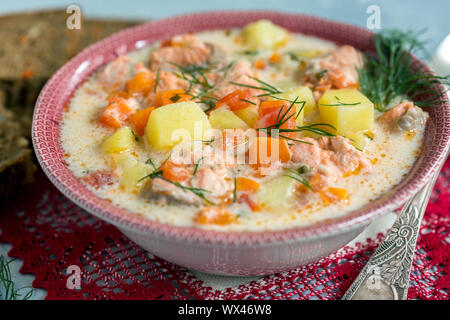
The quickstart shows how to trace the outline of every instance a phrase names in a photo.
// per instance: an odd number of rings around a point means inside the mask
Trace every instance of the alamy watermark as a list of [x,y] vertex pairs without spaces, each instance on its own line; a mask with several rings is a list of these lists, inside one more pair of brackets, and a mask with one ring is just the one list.
[[379,6],[377,5],[371,5],[367,7],[366,12],[369,15],[366,20],[366,27],[370,30],[377,30],[381,29],[381,10]]
[[69,5],[66,10],[66,13],[70,15],[66,18],[66,27],[70,30],[77,30],[81,29],[81,8],[77,5],[72,4],[74,5]]
[[69,276],[66,281],[66,288],[70,290],[80,290],[81,288],[81,270],[79,266],[75,265],[70,265],[67,269],[67,274],[69,274]]

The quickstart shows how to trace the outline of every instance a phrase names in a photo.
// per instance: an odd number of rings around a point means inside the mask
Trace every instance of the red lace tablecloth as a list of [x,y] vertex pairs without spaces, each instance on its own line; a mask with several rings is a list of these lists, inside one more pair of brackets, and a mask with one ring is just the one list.
[[[9,255],[25,260],[20,272],[35,274],[34,287],[47,289],[46,299],[258,299],[339,299],[351,284],[384,236],[380,234],[374,239],[368,239],[351,247],[345,247],[337,252],[315,263],[285,273],[268,276],[239,286],[220,290],[209,287],[187,270],[160,259],[144,251],[120,233],[115,227],[97,219],[68,200],[40,173],[35,183],[22,191],[19,196],[2,205],[0,216],[0,242],[8,242],[13,245]],[[449,190],[450,162],[448,159],[438,180],[425,215],[413,264],[408,299],[449,299],[450,279],[449,253],[450,233],[450,195]],[[79,266],[82,272],[81,290],[71,290],[66,287],[67,269],[71,265]]]

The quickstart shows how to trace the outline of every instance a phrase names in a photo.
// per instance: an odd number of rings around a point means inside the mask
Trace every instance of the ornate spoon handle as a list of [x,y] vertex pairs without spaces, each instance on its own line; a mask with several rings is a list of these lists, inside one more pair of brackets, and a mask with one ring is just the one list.
[[405,204],[402,210],[385,239],[376,250],[362,271],[342,298],[344,300],[405,300],[407,295],[410,272],[418,235],[423,216],[432,190],[441,169],[442,164],[433,175],[428,183],[414,196]]

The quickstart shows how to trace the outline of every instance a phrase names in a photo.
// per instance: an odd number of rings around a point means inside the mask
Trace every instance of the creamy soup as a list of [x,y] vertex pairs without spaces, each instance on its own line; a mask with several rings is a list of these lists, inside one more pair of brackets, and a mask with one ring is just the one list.
[[341,46],[316,38],[289,32],[267,21],[259,21],[240,29],[216,31],[180,35],[117,58],[90,77],[76,92],[63,116],[61,139],[67,164],[74,174],[94,193],[131,212],[153,220],[174,225],[233,231],[283,229],[305,225],[344,215],[372,201],[400,182],[410,169],[419,154],[428,114],[408,100],[397,101],[385,112],[380,112],[359,89],[358,68],[363,65],[361,53],[351,46]]

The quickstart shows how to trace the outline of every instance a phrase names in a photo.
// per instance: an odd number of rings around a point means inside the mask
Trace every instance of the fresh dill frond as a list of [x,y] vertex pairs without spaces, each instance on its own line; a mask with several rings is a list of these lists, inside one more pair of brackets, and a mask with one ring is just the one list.
[[[11,262],[15,260],[12,259],[8,261],[1,255],[0,258],[0,300],[26,300],[30,299],[33,293],[33,288],[29,287],[23,287],[16,289],[12,278],[10,266]],[[24,294],[20,293],[23,289],[31,289]]]
[[238,99],[241,101],[249,103],[256,106],[257,104],[249,100],[245,99]]
[[318,81],[322,79],[328,71],[329,70],[326,69],[322,70],[316,73],[316,78]]
[[155,83],[154,85],[153,92],[156,93],[157,91],[157,89],[159,81],[160,72],[160,68],[159,67],[156,73]]
[[282,93],[280,90],[273,86],[255,77],[248,76],[250,78],[258,82],[262,86],[257,86],[239,83],[232,81],[228,82],[230,83],[239,86],[244,87],[261,90],[267,92],[266,94],[260,95],[257,97],[262,96],[278,94]]
[[257,50],[247,50],[240,52],[240,54],[250,56],[255,56],[259,55],[259,51]]
[[227,77],[228,73],[234,65],[235,65],[236,61],[231,61],[231,62],[222,68],[217,71],[219,72],[223,72],[223,78],[225,79]]
[[300,131],[308,131],[319,135],[332,137],[330,136],[335,136],[335,134],[333,134],[322,129],[318,128],[318,126],[327,126],[331,128],[336,131],[336,128],[333,126],[329,124],[325,123],[316,123],[314,124],[313,124],[305,126],[297,126],[297,129]]
[[291,51],[285,53],[294,61],[299,62],[301,61],[297,54]]
[[197,163],[195,165],[193,173],[193,176],[195,176],[196,172],[197,174],[198,168],[201,162],[205,157],[203,155],[203,157],[199,159]]
[[177,94],[175,94],[175,95],[168,99],[170,100],[174,103],[178,102],[181,98],[181,96]]
[[291,169],[287,169],[289,173],[289,174],[284,175],[291,178],[299,182],[303,185],[309,189],[313,191],[313,189],[309,183],[308,181],[310,175],[311,169],[310,169],[306,165],[302,166],[296,170]]
[[163,174],[162,170],[159,169],[139,179],[138,182],[140,182],[144,180],[149,178],[152,179],[158,178],[163,180],[176,186],[184,191],[188,191],[194,194],[209,204],[214,205],[215,205],[214,202],[213,202],[206,198],[205,193],[211,192],[205,189],[185,186],[179,183],[166,178],[161,174]]
[[133,136],[135,141],[138,142],[139,140],[139,138],[134,131],[135,130],[131,130]]
[[147,159],[145,163],[148,164],[150,164],[153,168],[154,170],[158,170],[158,169],[151,158]]
[[361,102],[349,103],[342,102],[336,95],[335,98],[336,99],[338,103],[334,104],[319,104],[322,106],[353,106],[361,104]]
[[415,32],[411,31],[404,32],[397,30],[386,30],[375,35],[373,40],[375,48],[376,55],[364,54],[364,66],[357,70],[359,75],[360,89],[374,104],[376,109],[381,112],[385,112],[392,108],[392,102],[409,97],[417,106],[429,106],[442,101],[442,94],[435,89],[436,84],[441,83],[445,85],[449,84],[449,76],[442,77],[427,73],[421,70],[413,70],[412,55],[418,54],[426,52],[424,48],[424,41],[419,39],[425,30]]
[[237,180],[235,176],[234,178],[234,183],[233,198],[233,203],[235,203],[237,199]]

